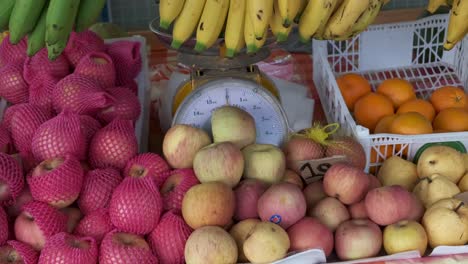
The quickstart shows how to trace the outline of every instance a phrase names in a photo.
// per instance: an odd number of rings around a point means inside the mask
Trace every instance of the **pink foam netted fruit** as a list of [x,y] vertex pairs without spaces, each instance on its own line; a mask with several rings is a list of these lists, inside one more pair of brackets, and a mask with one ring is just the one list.
[[73,203],[79,196],[83,182],[84,173],[80,163],[75,157],[68,155],[63,158],[59,157],[45,160],[38,165],[27,177],[27,181],[29,185],[32,196],[35,200],[44,202],[58,208],[63,208]]
[[63,232],[61,232],[49,238],[40,254],[38,264],[93,264],[97,263],[98,257],[98,248],[94,239],[90,237],[82,237],[73,235]]
[[27,244],[15,240],[11,240],[6,243],[13,248],[22,260],[24,264],[36,264],[38,260],[39,254],[34,248]]
[[66,111],[64,111],[55,117],[42,124],[36,131],[33,138],[31,148],[35,158],[40,161],[56,157],[60,157],[69,154],[74,156],[80,160],[86,159],[85,158],[87,147],[84,134],[81,129],[81,124],[79,115]]
[[11,142],[10,135],[10,134],[8,130],[4,125],[0,123],[0,152],[5,152],[5,154],[8,150],[8,147]]
[[0,153],[0,206],[5,205],[11,205],[19,195],[24,186],[24,178],[22,169],[16,159],[11,156],[4,153]]
[[41,106],[38,106],[27,103],[23,104],[20,104],[18,108],[14,112],[11,118],[10,125],[11,136],[15,147],[18,151],[25,154],[31,152],[31,146],[33,137],[37,130],[43,123],[52,118],[52,114]]
[[101,38],[95,33],[89,30],[78,33],[73,31],[71,34],[68,43],[64,51],[65,56],[66,56],[71,64],[76,67],[82,58],[86,55],[92,52],[101,52],[105,51],[106,47],[102,38]]
[[185,263],[184,254],[184,250],[186,242],[193,230],[187,225],[181,216],[177,211],[171,210],[163,215],[160,222],[156,228],[152,231],[148,237],[148,240],[152,248],[155,255],[157,256],[161,263],[183,264]]
[[93,117],[86,115],[80,115],[80,119],[81,127],[83,133],[85,137],[86,142],[89,143],[92,138],[97,131],[102,128],[101,124],[95,119]]
[[162,210],[162,198],[151,177],[146,176],[141,178],[131,177],[127,177],[123,179],[122,183],[115,189],[109,204],[109,215],[114,226],[121,231],[142,235],[150,233],[157,226]]
[[53,91],[56,85],[60,79],[49,75],[42,75],[41,78],[37,79],[29,85],[29,104],[40,106],[44,108],[48,111],[52,113],[53,111],[53,100],[52,102]]
[[81,211],[86,215],[96,210],[108,208],[111,197],[114,190],[121,182],[122,178],[120,174],[116,169],[110,168],[104,169],[97,169],[90,171],[85,175],[81,193],[78,199],[78,205]]
[[56,111],[59,112],[66,110],[79,114],[85,114],[95,116],[100,110],[109,106],[113,99],[101,88],[98,83],[91,79],[77,74],[71,74],[58,82],[53,91],[53,105]]
[[8,239],[9,229],[8,218],[6,213],[4,209],[0,206],[0,245],[3,245]]
[[93,79],[101,85],[105,89],[115,86],[116,73],[115,72],[115,67],[112,60],[110,56],[103,52],[91,52],[83,57],[78,64],[75,69],[74,73],[84,76],[88,78]]
[[135,79],[141,70],[142,68],[142,59],[140,51],[141,43],[133,41],[122,40],[114,42],[108,45],[107,52],[113,60],[115,66],[116,74],[116,81],[117,85],[121,85],[125,84],[129,81]]
[[32,57],[27,58],[24,64],[24,78],[28,84],[32,84],[37,81],[42,79],[44,75],[51,76],[56,78],[61,79],[70,74],[70,65],[68,61],[64,55],[59,55],[54,61],[48,60],[48,53],[47,49],[43,49]]
[[86,236],[94,238],[97,243],[100,244],[105,235],[114,229],[107,210],[105,209],[101,209],[92,212],[82,218],[78,225],[75,229],[74,233],[81,236]]
[[97,131],[90,144],[89,155],[89,160],[92,167],[99,168],[114,167],[118,169],[122,169],[126,166],[127,161],[136,155],[138,150],[138,145],[133,126],[133,121],[129,120],[114,119],[113,121],[103,128]]
[[10,39],[8,34],[1,42],[0,47],[0,68],[9,64],[22,65],[26,59],[27,57],[27,42],[25,38],[21,40],[18,44],[15,45],[11,44]]
[[[46,203],[38,201],[32,201],[23,205],[22,210],[23,210],[22,214],[26,214],[27,216],[32,218],[42,232],[45,238],[47,239],[56,234],[62,232],[66,232],[66,226],[68,217],[57,209],[51,206]],[[18,223],[18,217],[15,224],[15,233],[17,233],[17,229],[22,227],[17,225]],[[18,240],[22,241],[17,237]]]
[[97,118],[104,123],[108,123],[117,118],[121,119],[125,119],[135,121],[138,119],[141,113],[141,106],[138,97],[132,91],[127,88],[123,87],[116,87],[107,90],[110,95],[115,99],[110,105],[110,106],[102,110],[97,114]]
[[191,187],[200,183],[195,174],[193,169],[180,169],[169,172],[169,176],[161,186],[160,188],[160,192],[163,198],[163,202],[164,210],[170,210],[172,209],[181,210],[182,206],[182,201],[186,193]]
[[2,124],[10,133],[11,129],[11,121],[15,112],[23,106],[23,104],[18,104],[16,105],[12,105],[6,108],[3,114]]
[[136,95],[138,95],[138,83],[134,80],[130,80],[124,83],[125,84],[120,85],[120,87],[124,87],[129,89],[130,90]]
[[132,176],[136,177],[141,176],[147,176],[151,177],[155,179],[156,185],[158,187],[165,181],[164,172],[169,172],[170,168],[168,164],[160,155],[153,153],[144,153],[136,156],[129,160],[125,166],[123,176]]
[[27,84],[23,77],[23,70],[22,65],[13,64],[9,64],[0,69],[0,97],[2,97],[9,102],[13,104],[27,103],[29,98],[29,89]]
[[114,230],[105,235],[100,247],[99,263],[102,264],[130,263],[143,264],[158,264],[158,260],[151,250],[150,247],[143,237],[134,234],[126,233]]

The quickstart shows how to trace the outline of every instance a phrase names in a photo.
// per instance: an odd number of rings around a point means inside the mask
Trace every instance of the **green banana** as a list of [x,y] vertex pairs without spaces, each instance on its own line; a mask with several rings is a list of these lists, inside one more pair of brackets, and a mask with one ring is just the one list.
[[48,6],[47,8],[46,6],[42,12],[41,16],[33,31],[29,34],[27,44],[28,44],[27,51],[28,56],[32,57],[33,56],[40,50],[45,47],[45,40],[46,22],[46,18],[48,10]]
[[79,10],[76,19],[76,25],[75,32],[81,32],[86,30],[96,22],[106,3],[106,0],[80,0]]
[[0,0],[0,32],[4,30],[8,27],[9,20],[14,6],[15,4],[15,0]]
[[33,30],[37,22],[46,3],[46,0],[17,0],[12,11],[9,21],[10,41],[12,44],[16,44],[20,42],[23,37]]
[[46,33],[45,40],[48,45],[53,45],[59,42],[63,42],[64,39],[68,39],[69,35],[72,30],[77,14],[80,4],[80,0],[50,0],[49,9],[46,18]]
[[53,44],[50,44],[46,43],[46,45],[48,52],[48,56],[49,60],[53,61],[58,57],[59,57],[61,53],[62,53],[66,46],[68,41],[68,36],[67,38],[61,39]]

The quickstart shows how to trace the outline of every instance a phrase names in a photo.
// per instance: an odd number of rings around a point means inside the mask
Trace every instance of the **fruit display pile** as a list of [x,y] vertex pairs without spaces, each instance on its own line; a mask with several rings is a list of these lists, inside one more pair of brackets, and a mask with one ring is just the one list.
[[387,133],[407,135],[468,131],[468,106],[467,95],[462,87],[448,86],[441,87],[429,93],[421,92],[427,99],[418,97],[412,84],[404,79],[386,79],[378,85],[374,93],[371,89],[371,85],[363,76],[353,73],[343,75],[337,78],[338,85],[347,107],[352,112],[357,123],[369,129],[372,134]]
[[387,0],[326,0],[314,1],[260,0],[256,1],[234,0],[186,0],[182,1],[162,0],[159,7],[160,21],[160,27],[165,30],[169,30],[173,37],[172,48],[179,49],[195,32],[196,38],[195,51],[202,52],[214,45],[220,36],[223,36],[227,57],[232,57],[237,53],[242,52],[245,46],[247,54],[255,52],[263,46],[269,36],[269,28],[279,42],[286,41],[294,25],[294,22],[298,24],[299,32],[302,41],[307,42],[312,38],[343,40],[356,35],[365,30],[375,19]]

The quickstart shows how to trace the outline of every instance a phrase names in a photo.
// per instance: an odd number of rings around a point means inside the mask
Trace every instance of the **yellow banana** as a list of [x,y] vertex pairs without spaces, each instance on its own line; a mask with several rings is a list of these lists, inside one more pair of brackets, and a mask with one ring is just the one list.
[[226,57],[232,57],[245,46],[244,34],[245,14],[246,0],[230,0],[230,5],[227,20],[225,33]]
[[173,40],[170,47],[177,49],[192,35],[200,19],[206,0],[186,0],[183,8],[180,14],[176,19],[174,23],[173,33],[172,31]]
[[295,24],[296,23],[299,23],[300,18],[307,5],[309,1],[307,0],[299,0],[299,8],[297,14],[294,19]]
[[252,22],[255,35],[256,39],[260,40],[265,35],[265,31],[267,31],[269,23],[273,13],[273,6],[274,0],[250,0],[246,2],[249,7],[246,15],[250,16]]
[[429,3],[427,9],[430,13],[434,13],[435,12],[442,6],[446,6],[448,5],[447,0],[429,0]]
[[449,21],[448,29],[447,34],[447,38],[444,44],[444,49],[450,50],[460,41],[461,41],[468,32],[468,0],[454,0]]
[[255,38],[255,50],[257,51],[264,46],[265,43],[267,38],[268,33],[267,29],[261,39],[259,39]]
[[293,22],[301,7],[301,0],[275,0],[275,4],[279,5],[278,6],[277,11],[278,9],[281,19],[282,17],[282,22],[283,26],[289,28],[290,26]]
[[334,14],[332,15],[324,32],[324,38],[328,39],[332,39],[344,37],[352,28],[359,18],[366,10],[369,6],[371,0],[345,0],[342,4]]
[[160,27],[164,29],[168,29],[173,22],[179,15],[183,8],[185,0],[160,0],[159,7],[160,23]]
[[[249,10],[248,9],[250,8],[249,5],[246,5],[246,14],[244,18],[245,22],[244,27],[244,37],[247,49],[248,54],[256,52],[256,45],[255,40],[256,42],[255,34],[252,21],[250,15],[248,15]],[[253,0],[249,0],[247,1],[251,1]]]
[[287,40],[289,34],[290,34],[292,27],[290,26],[288,27],[284,26],[283,21],[284,21],[280,11],[279,12],[279,7],[280,1],[275,1],[274,8],[274,12],[273,16],[270,21],[270,27],[273,33],[276,37],[278,42],[281,42]]
[[299,22],[299,35],[302,42],[307,42],[317,31],[320,27],[326,24],[332,14],[335,7],[338,2],[337,0],[316,0],[312,1],[309,1],[303,13]]
[[369,25],[370,25],[374,22],[378,15],[383,5],[383,0],[370,0],[370,4],[366,11],[365,11],[352,28],[351,33],[354,36],[362,32],[367,29]]
[[316,32],[313,36],[316,39],[322,40],[324,39],[323,35],[324,35],[325,28],[327,27],[328,21],[330,18],[336,11],[340,7],[343,2],[343,0],[337,0],[335,4],[334,3],[334,8],[332,12],[327,20],[322,20],[319,27]]
[[196,36],[196,42],[195,51],[202,52],[207,49],[211,47],[216,41],[219,37],[225,23],[227,14],[229,7],[229,0],[207,0],[204,7],[200,20],[198,24]]

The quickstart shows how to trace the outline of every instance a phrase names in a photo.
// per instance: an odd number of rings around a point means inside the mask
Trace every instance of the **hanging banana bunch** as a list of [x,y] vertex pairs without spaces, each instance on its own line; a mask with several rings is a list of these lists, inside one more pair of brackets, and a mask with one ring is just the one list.
[[439,8],[443,6],[447,6],[451,7],[448,27],[447,32],[447,37],[444,44],[444,49],[450,50],[468,34],[468,0],[430,0],[428,5],[427,10],[432,13],[436,12]]

